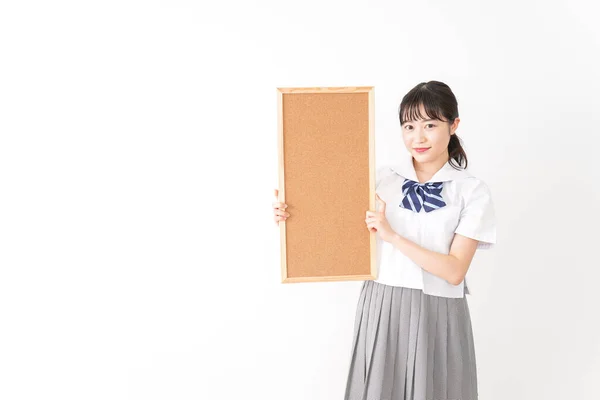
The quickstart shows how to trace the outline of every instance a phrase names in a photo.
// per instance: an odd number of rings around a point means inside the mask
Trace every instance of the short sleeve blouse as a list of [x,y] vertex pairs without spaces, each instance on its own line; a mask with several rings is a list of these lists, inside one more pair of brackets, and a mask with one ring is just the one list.
[[[403,200],[402,185],[406,179],[417,180],[411,158],[410,164],[390,165],[379,167],[376,171],[376,192],[386,203],[386,217],[393,230],[404,237],[430,250],[448,254],[455,234],[459,234],[479,241],[477,249],[491,249],[496,241],[496,227],[494,207],[490,190],[484,182],[463,170],[458,170],[447,163],[429,180],[432,182],[443,181],[444,185],[441,194],[447,204],[442,208],[426,213],[423,209],[419,213],[399,206]],[[377,262],[378,278],[374,281],[390,285],[419,288],[428,294],[447,297],[460,297],[469,292],[464,279],[459,285],[453,285],[443,279],[424,270],[407,257],[390,243],[381,240],[377,234]]]

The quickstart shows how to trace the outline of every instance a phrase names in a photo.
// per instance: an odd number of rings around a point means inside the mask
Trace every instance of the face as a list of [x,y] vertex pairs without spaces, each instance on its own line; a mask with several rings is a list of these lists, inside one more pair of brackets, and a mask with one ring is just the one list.
[[[403,139],[405,146],[417,163],[427,163],[439,161],[441,159],[447,160],[449,156],[447,148],[452,134],[454,134],[460,120],[457,117],[452,125],[447,122],[427,118],[415,121],[405,121],[402,127]],[[420,115],[426,116],[423,104],[420,107]],[[417,149],[427,149],[424,151],[417,151]]]

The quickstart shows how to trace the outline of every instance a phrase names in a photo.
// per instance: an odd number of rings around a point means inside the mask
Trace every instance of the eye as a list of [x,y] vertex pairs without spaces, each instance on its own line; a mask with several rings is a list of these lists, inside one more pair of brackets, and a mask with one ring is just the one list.
[[436,127],[435,126],[434,124],[426,124],[426,126]]
[[409,130],[413,127],[410,125],[405,125],[405,129],[408,130]]

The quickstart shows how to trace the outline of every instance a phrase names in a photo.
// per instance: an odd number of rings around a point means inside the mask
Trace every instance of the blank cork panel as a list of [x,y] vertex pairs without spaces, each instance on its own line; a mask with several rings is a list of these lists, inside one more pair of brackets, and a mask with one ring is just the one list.
[[279,201],[286,203],[291,216],[285,221],[280,222],[282,282],[293,282],[357,280],[376,279],[375,265],[376,255],[375,233],[368,232],[365,221],[367,210],[375,210],[374,109],[374,87],[332,87],[326,88],[278,88],[279,176]]

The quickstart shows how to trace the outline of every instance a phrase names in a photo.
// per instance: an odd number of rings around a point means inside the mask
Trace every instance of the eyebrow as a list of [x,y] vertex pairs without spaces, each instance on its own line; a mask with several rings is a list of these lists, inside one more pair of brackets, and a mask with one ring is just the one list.
[[[427,120],[423,120],[423,122],[435,121],[435,119],[425,119]],[[408,123],[409,122],[415,122],[412,120],[408,121],[405,121],[404,124]]]

